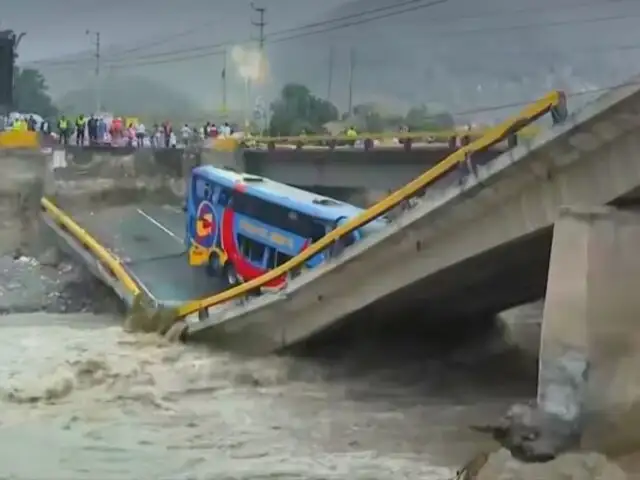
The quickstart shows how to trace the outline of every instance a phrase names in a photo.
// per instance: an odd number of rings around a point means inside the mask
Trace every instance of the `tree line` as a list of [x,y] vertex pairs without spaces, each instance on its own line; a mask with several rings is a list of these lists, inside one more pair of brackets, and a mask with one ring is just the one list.
[[411,108],[405,115],[382,113],[374,104],[364,104],[355,106],[350,114],[340,115],[339,110],[331,102],[313,95],[306,86],[292,83],[284,86],[278,99],[271,104],[271,114],[269,124],[269,135],[274,136],[293,136],[303,134],[319,134],[328,133],[328,124],[332,122],[342,122],[346,129],[354,123],[358,124],[353,126],[368,133],[379,133],[387,131],[397,131],[401,127],[405,127],[412,131],[430,131],[454,128],[454,117],[448,113],[431,113],[425,104]]

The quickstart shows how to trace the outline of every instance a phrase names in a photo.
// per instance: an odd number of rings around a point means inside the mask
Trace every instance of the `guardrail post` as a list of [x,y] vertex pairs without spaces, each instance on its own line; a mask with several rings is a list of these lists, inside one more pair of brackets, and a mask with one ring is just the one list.
[[267,143],[267,147],[268,151],[274,151],[275,149],[275,142],[273,141],[268,141]]
[[412,138],[410,137],[406,137],[403,142],[404,150],[406,152],[408,152],[412,150]]
[[453,135],[449,137],[448,142],[448,146],[450,150],[456,150],[457,148],[457,136],[455,135]]
[[296,150],[300,150],[303,149],[304,145],[304,142],[300,140],[296,142]]
[[568,116],[568,110],[566,94],[564,92],[560,92],[559,104],[551,108],[551,113],[553,125],[556,125],[564,122]]
[[336,148],[337,142],[335,139],[330,139],[328,143],[329,148],[332,150],[334,150]]
[[518,135],[514,133],[512,134],[510,134],[507,138],[507,143],[509,148],[513,148],[517,146],[518,144]]
[[461,142],[460,140],[461,146],[465,146],[470,144],[471,142],[471,138],[469,134],[466,134],[461,137]]

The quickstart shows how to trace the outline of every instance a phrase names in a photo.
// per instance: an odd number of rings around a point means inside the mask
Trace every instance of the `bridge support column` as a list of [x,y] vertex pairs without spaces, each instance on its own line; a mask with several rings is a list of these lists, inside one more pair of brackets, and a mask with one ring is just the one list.
[[640,315],[640,212],[622,211],[607,207],[563,209],[555,225],[542,328],[538,393],[538,407],[543,412],[577,426],[581,435],[581,443],[584,448],[612,453],[621,453],[640,444]]

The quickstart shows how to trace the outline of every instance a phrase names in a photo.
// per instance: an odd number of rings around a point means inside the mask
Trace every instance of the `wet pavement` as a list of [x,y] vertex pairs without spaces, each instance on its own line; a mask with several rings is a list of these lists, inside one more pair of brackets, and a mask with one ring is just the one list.
[[180,208],[172,205],[143,205],[102,208],[98,212],[75,209],[70,209],[73,218],[95,238],[119,257],[129,272],[160,304],[177,305],[193,300],[204,298],[224,290],[225,286],[221,280],[208,277],[204,268],[196,269],[189,266],[184,243],[185,221],[184,214]]

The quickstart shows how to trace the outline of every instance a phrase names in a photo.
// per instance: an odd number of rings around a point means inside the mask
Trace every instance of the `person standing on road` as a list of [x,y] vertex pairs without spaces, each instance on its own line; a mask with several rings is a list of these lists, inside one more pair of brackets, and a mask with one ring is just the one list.
[[192,129],[186,124],[182,127],[181,131],[181,135],[182,143],[186,146],[188,146],[190,138],[192,134]]
[[108,128],[106,120],[102,117],[101,117],[97,119],[97,141],[98,143],[102,143],[106,141],[106,137],[108,132]]
[[76,131],[76,146],[83,146],[85,139],[86,119],[82,113],[77,118],[75,123]]
[[97,127],[98,121],[96,117],[92,114],[88,120],[87,123],[87,128],[89,139],[89,144],[92,145],[96,143],[97,141]]
[[145,126],[142,122],[137,126],[136,131],[136,139],[137,147],[141,149],[144,145],[144,141],[146,134],[146,128]]
[[171,137],[173,134],[173,130],[171,125],[169,121],[165,121],[164,123],[163,121],[163,128],[164,142],[165,148],[169,148],[170,146]]
[[58,125],[59,143],[61,144],[68,145],[69,139],[70,130],[70,126],[68,121],[63,114],[58,121]]

